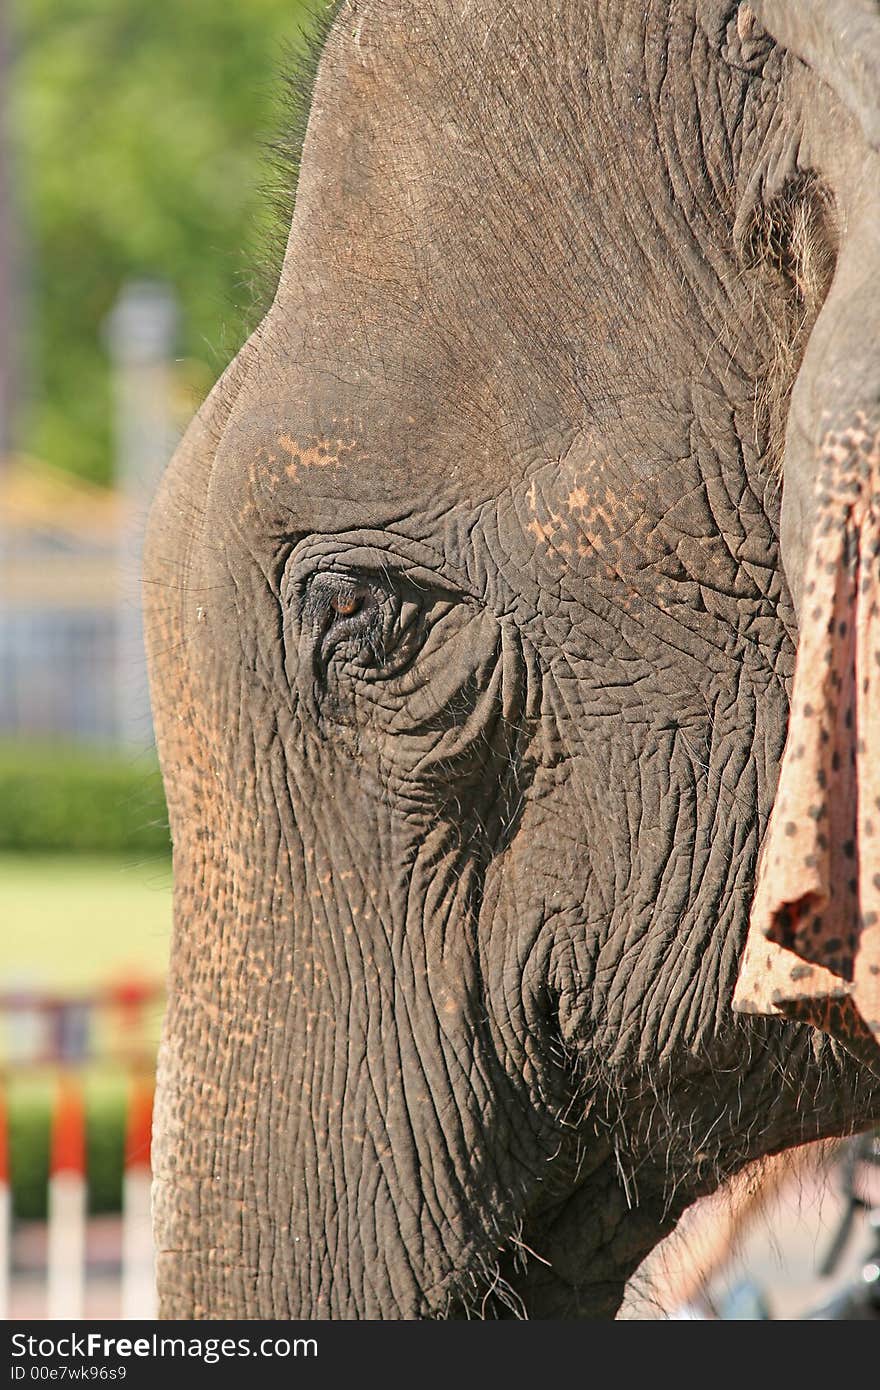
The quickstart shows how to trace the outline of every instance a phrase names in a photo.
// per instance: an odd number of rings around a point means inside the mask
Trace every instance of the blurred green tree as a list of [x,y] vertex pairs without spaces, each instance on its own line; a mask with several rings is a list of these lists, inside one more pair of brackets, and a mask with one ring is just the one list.
[[180,352],[187,358],[182,371],[196,400],[208,388],[255,317],[260,290],[253,272],[267,224],[266,165],[259,152],[278,132],[285,48],[300,43],[319,5],[313,0],[250,0],[244,5],[207,0],[13,0],[14,68],[10,102],[19,194],[28,249],[27,357],[31,387],[18,430],[25,450],[94,481],[109,482],[112,468],[110,381],[102,325],[125,279],[158,276],[173,286],[181,305]]

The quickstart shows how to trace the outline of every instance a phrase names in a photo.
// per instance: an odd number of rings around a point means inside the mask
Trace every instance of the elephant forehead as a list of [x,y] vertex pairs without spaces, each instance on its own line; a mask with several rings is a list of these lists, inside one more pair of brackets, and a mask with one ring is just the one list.
[[[217,451],[213,492],[223,514],[242,520],[251,512],[271,514],[294,530],[330,531],[366,526],[379,528],[409,516],[414,523],[458,507],[475,510],[490,504],[524,481],[536,460],[557,457],[566,449],[576,428],[557,401],[542,399],[540,383],[527,365],[469,357],[460,363],[420,350],[392,309],[379,327],[350,332],[346,316],[327,301],[307,297],[289,310],[277,302],[266,323],[260,346]],[[300,328],[315,323],[320,308],[320,332]]]
[[307,532],[334,534],[386,530],[427,542],[448,566],[480,582],[473,569],[475,547],[480,548],[480,572],[524,566],[540,575],[620,577],[690,578],[732,591],[739,585],[738,569],[746,557],[770,564],[771,535],[756,505],[752,534],[742,504],[730,499],[730,479],[711,480],[696,456],[674,457],[680,429],[669,432],[666,450],[655,437],[650,455],[638,461],[623,456],[612,430],[576,433],[566,419],[546,417],[530,422],[539,438],[516,439],[514,429],[477,430],[463,411],[442,415],[442,403],[401,400],[397,405],[351,392],[349,409],[334,414],[315,378],[300,394],[297,409],[243,401],[218,453],[213,490],[218,515],[272,535]]
[[[627,73],[625,111],[618,111],[620,84],[547,45],[543,12],[481,0],[463,11],[446,4],[369,6],[338,25],[321,65],[288,247],[276,301],[283,350],[325,372],[330,392],[354,382],[417,405],[402,412],[419,418],[418,397],[471,425],[470,435],[486,435],[514,419],[524,436],[536,418],[554,414],[576,424],[603,401],[655,388],[658,372],[684,374],[694,356],[670,334],[670,285],[675,280],[680,241],[645,86],[647,78],[630,65],[622,37],[615,55]],[[638,218],[650,232],[651,259],[620,228]],[[570,6],[575,32],[597,25],[580,6]],[[615,168],[607,160],[607,142],[615,142]],[[611,248],[607,262],[595,256],[602,243]],[[602,131],[602,151],[588,149]]]
[[[471,440],[451,427],[439,438],[404,417],[396,428],[381,417],[330,417],[322,430],[293,421],[258,426],[247,417],[226,441],[217,462],[239,494],[238,505],[228,511],[237,518],[264,513],[287,519],[291,531],[341,531],[366,526],[381,529],[408,520],[410,530],[437,534],[437,520],[446,515],[452,543],[461,523],[478,531],[500,526],[514,542],[515,554],[531,553],[547,564],[615,552],[656,559],[671,546],[686,547],[686,533],[716,535],[711,513],[705,506],[705,485],[694,465],[661,461],[653,481],[640,480],[630,464],[579,446],[553,453],[545,439],[526,448],[488,449],[485,440]],[[547,434],[561,437],[566,429],[562,423]]]
[[390,419],[387,409],[330,415],[326,419],[283,417],[277,422],[252,415],[244,405],[242,416],[227,433],[217,456],[213,493],[222,515],[259,525],[261,519],[272,528],[300,532],[344,532],[366,527],[379,530],[406,522],[408,530],[436,533],[438,517],[463,509],[477,510],[496,499],[515,477],[523,478],[525,468],[484,441],[467,439],[454,425],[442,436],[404,414]]

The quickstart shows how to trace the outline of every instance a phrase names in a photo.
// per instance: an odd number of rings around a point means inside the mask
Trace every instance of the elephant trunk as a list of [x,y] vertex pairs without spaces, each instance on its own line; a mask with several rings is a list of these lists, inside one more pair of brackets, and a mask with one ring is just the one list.
[[799,640],[788,735],[775,802],[762,852],[747,944],[734,997],[738,1012],[781,1013],[826,1029],[880,1073],[880,355],[880,156],[864,142],[856,159],[835,170],[833,150],[819,151],[837,200],[841,239],[834,280],[813,330],[793,392],[785,447],[781,537],[783,563],[799,614]]

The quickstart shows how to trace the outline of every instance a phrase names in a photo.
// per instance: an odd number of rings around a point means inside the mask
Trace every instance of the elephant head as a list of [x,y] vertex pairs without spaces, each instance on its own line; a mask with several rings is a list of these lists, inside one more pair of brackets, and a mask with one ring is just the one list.
[[[201,409],[170,466],[150,517],[145,590],[154,711],[175,844],[175,921],[154,1148],[156,1228],[163,1312],[174,1317],[611,1317],[630,1272],[694,1198],[756,1156],[867,1124],[880,1112],[880,1084],[866,1036],[843,1046],[747,974],[731,1008],[786,737],[800,617],[811,652],[852,572],[852,537],[872,534],[860,510],[835,551],[823,526],[861,469],[877,468],[880,295],[879,15],[874,1],[574,0],[347,0],[333,12],[317,68],[286,255],[272,307]],[[846,892],[846,850],[835,842],[804,892],[773,877],[755,902],[750,960],[758,960],[789,920],[816,916],[820,896]],[[867,818],[848,775],[837,780],[832,827]],[[873,675],[840,637],[827,673],[845,684]],[[826,707],[813,739],[792,732],[792,758],[821,771]],[[789,822],[806,861],[800,790],[771,838],[785,850]],[[858,613],[873,605],[877,559],[858,570]]]

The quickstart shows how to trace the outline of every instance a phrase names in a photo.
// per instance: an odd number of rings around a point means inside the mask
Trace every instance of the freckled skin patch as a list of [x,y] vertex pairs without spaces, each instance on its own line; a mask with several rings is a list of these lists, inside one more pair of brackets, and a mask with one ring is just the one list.
[[[291,481],[296,481],[301,470],[337,466],[350,460],[356,449],[356,441],[339,439],[319,439],[305,445],[285,433],[281,433],[277,441],[279,453],[285,458],[284,472]],[[275,456],[270,456],[270,462],[275,462]]]
[[850,427],[827,430],[821,449],[817,516],[805,587],[807,601],[799,646],[787,746],[759,874],[747,945],[733,1004],[741,1012],[764,1013],[776,1010],[833,1032],[876,1070],[880,1070],[880,849],[872,816],[880,790],[880,699],[876,669],[880,652],[880,629],[876,599],[880,543],[880,431],[861,414]]
[[[615,588],[615,601],[625,610],[638,598],[634,584],[669,553],[671,547],[657,522],[656,505],[633,488],[621,488],[619,469],[595,452],[589,439],[578,438],[564,457],[540,465],[539,479],[533,476],[525,489],[524,529],[533,542],[538,560],[552,572],[577,572],[610,582]],[[652,601],[662,603],[662,582],[649,577]]]

